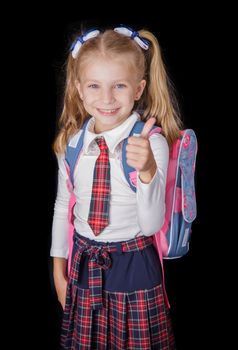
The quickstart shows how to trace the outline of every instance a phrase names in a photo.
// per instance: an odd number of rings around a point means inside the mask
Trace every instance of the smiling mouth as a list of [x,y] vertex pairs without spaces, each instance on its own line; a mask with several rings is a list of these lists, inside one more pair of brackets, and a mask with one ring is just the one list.
[[98,112],[102,114],[107,116],[108,115],[112,115],[116,114],[119,109],[120,108],[112,109],[104,109],[98,108],[98,110],[97,108]]

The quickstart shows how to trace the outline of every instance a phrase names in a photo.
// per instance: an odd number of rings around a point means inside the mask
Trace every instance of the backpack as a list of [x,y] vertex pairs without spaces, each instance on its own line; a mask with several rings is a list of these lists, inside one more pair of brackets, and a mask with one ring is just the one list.
[[[165,201],[166,206],[164,223],[161,229],[153,235],[154,239],[154,244],[158,252],[161,262],[164,259],[178,258],[184,256],[189,250],[189,245],[191,234],[191,229],[192,223],[196,217],[195,177],[195,166],[197,150],[197,141],[195,133],[192,129],[181,130],[181,136],[172,145],[170,149],[169,161],[167,175]],[[66,148],[65,163],[68,175],[67,186],[71,194],[68,213],[69,229],[68,241],[69,245],[68,272],[70,270],[73,241],[73,234],[74,230],[73,221],[73,208],[75,204],[75,197],[73,192],[74,174],[74,170],[83,147],[84,136],[87,124],[89,119],[84,122],[82,129],[70,140]],[[128,165],[126,159],[126,147],[128,142],[128,138],[123,140],[122,151],[122,165],[126,179],[129,185],[134,192],[136,191],[136,170]],[[144,122],[138,120],[134,125],[129,136],[140,135],[144,126]],[[154,126],[150,134],[161,132],[161,128]]]

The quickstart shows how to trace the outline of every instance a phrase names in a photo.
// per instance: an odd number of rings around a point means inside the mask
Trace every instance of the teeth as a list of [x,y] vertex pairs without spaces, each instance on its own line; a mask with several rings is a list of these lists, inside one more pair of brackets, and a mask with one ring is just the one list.
[[116,111],[116,109],[112,109],[108,110],[110,109],[104,110],[106,109],[101,109],[102,112],[111,113]]

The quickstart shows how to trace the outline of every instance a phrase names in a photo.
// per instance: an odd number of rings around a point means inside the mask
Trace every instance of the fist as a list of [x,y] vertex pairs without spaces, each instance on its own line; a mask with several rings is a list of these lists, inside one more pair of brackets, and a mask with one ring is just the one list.
[[149,134],[156,121],[156,118],[149,118],[146,122],[140,136],[139,137],[133,136],[128,139],[128,144],[126,150],[127,164],[134,168],[139,172],[140,179],[144,182],[150,182],[155,173],[156,169],[156,164],[150,144],[149,139]]

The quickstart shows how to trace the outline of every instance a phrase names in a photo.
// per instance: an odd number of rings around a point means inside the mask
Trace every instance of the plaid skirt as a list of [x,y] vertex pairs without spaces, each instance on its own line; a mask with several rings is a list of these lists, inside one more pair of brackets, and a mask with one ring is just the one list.
[[161,268],[159,258],[153,244],[153,237],[140,237],[127,241],[114,243],[105,243],[93,241],[75,233],[72,263],[67,290],[66,303],[62,322],[61,341],[62,349],[79,350],[93,349],[102,350],[149,350],[153,349],[160,350],[174,350],[175,346],[169,311],[165,301],[161,280]]

